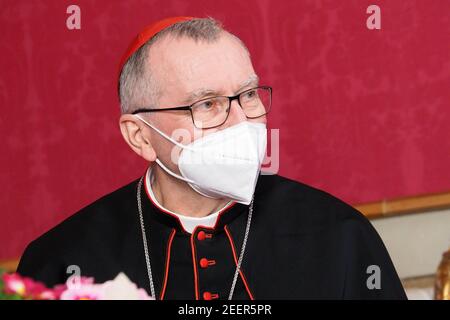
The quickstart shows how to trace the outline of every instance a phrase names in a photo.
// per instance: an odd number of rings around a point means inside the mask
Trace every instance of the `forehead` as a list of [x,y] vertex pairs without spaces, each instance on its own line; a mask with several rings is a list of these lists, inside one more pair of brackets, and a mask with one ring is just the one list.
[[149,51],[149,66],[155,81],[158,81],[162,96],[170,92],[170,97],[177,97],[200,88],[208,88],[212,90],[223,91],[235,90],[239,85],[250,77],[254,72],[250,58],[244,47],[234,38],[226,33],[222,33],[219,39],[213,42],[197,41],[185,37],[177,38],[169,36],[162,39],[154,44]]

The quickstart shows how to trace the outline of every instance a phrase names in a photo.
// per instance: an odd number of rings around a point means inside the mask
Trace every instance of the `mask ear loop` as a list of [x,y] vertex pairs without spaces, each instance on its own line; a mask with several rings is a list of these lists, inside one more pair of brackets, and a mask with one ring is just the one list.
[[197,192],[206,197],[211,198],[215,198],[202,192],[198,189],[193,186],[201,187],[196,182],[192,180],[179,175],[173,172],[169,169],[158,159],[156,159],[156,163],[167,173],[172,176],[186,182]]
[[135,117],[139,119],[146,124],[151,128],[157,132],[166,139],[179,147],[183,149],[186,149],[191,151],[195,151],[195,149],[188,146],[182,144],[176,141],[166,134],[157,128],[155,127],[138,115],[134,115]]
[[195,182],[189,179],[179,175],[173,172],[169,169],[158,159],[156,159],[156,163],[167,173],[172,176],[188,183],[196,184]]
[[[171,138],[160,130],[155,127],[138,115],[134,115],[134,116],[142,121],[157,132],[162,136],[171,142],[183,149],[186,149],[193,150],[193,149],[179,143]],[[173,172],[168,168],[167,168],[157,157],[156,162],[165,172],[174,177],[188,183],[196,184],[195,182],[190,179],[184,177],[177,174]]]

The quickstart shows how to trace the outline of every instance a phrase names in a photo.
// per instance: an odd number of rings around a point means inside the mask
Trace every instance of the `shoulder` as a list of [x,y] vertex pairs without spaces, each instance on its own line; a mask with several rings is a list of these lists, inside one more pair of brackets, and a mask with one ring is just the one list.
[[277,215],[278,220],[283,221],[287,221],[289,224],[296,223],[306,228],[329,227],[336,227],[340,225],[345,228],[359,228],[372,227],[366,217],[352,206],[333,195],[325,191],[306,184],[277,175],[261,175],[256,190],[255,196],[264,208],[270,208],[271,215]]
[[[286,258],[291,260],[296,256],[300,266],[302,261],[306,261],[309,253],[313,258],[311,265],[316,261],[313,254],[318,252],[334,270],[340,270],[343,286],[343,297],[349,299],[404,299],[405,295],[399,279],[388,253],[378,233],[366,217],[353,207],[329,193],[305,184],[275,175],[260,176],[254,202],[257,206],[255,217],[259,215],[267,232],[267,225],[274,226],[271,230],[288,250],[289,254]],[[382,272],[383,290],[369,290],[366,285],[368,266],[378,265]],[[293,252],[302,252],[297,256]],[[314,267],[320,270],[320,265]]]
[[124,214],[131,211],[136,203],[136,190],[137,180],[136,180],[98,199],[66,219],[34,241],[42,244],[55,239],[72,241],[75,240],[79,241],[86,237],[107,232],[113,232],[115,228],[119,227],[127,220]]
[[[42,270],[47,265],[55,266],[59,263],[64,264],[63,259],[75,256],[79,257],[85,252],[92,252],[93,248],[103,248],[101,244],[112,239],[119,239],[118,234],[134,223],[134,219],[130,219],[130,213],[135,211],[136,201],[136,188],[138,180],[136,180],[100,198],[89,205],[83,208],[54,227],[30,243],[25,250],[19,265],[18,272],[27,275],[34,272],[39,266]],[[97,246],[91,246],[94,242]]]

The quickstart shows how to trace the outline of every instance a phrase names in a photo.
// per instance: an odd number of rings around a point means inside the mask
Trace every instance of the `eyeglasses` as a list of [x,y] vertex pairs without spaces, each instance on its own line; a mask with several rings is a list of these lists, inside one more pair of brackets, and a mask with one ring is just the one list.
[[237,100],[244,113],[248,119],[253,119],[261,117],[265,115],[270,111],[272,100],[272,88],[268,86],[260,86],[242,92],[234,96],[217,96],[200,100],[189,106],[184,106],[169,108],[157,109],[141,108],[131,113],[133,114],[151,112],[189,110],[195,127],[202,129],[208,129],[220,126],[225,123],[229,115],[232,101]]

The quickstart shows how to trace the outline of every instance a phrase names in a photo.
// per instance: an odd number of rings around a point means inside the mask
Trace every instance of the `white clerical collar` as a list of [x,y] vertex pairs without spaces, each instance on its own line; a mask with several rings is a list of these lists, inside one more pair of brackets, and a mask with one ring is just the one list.
[[151,186],[153,182],[154,178],[152,171],[150,166],[146,173],[146,181],[145,185],[149,196],[154,204],[160,209],[174,215],[179,218],[179,220],[183,227],[188,233],[192,233],[197,226],[202,226],[212,228],[215,226],[218,217],[221,211],[222,211],[234,203],[232,201],[228,202],[223,208],[207,216],[203,217],[190,217],[177,213],[171,211],[163,207],[157,200],[154,194]]

